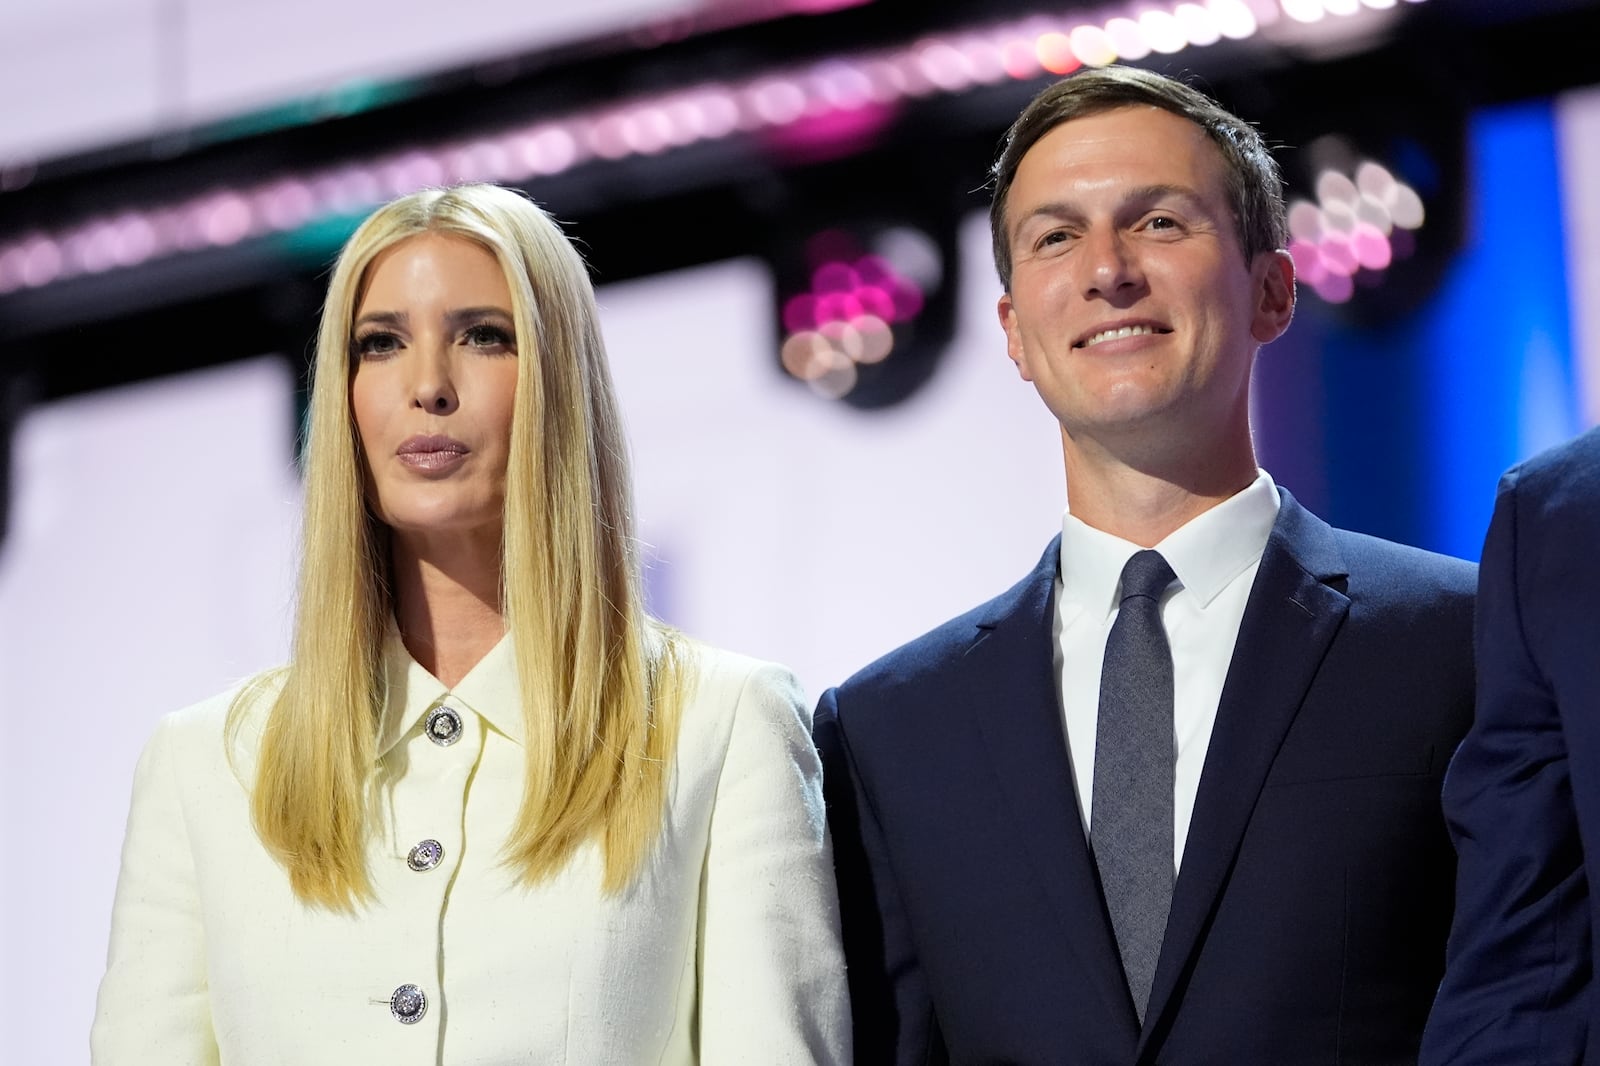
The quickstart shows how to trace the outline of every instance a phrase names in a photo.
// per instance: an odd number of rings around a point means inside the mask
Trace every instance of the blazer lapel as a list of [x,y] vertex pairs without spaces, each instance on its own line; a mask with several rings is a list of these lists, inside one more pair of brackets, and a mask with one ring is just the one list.
[[1059,554],[1059,537],[1053,541],[1033,573],[996,604],[994,610],[978,622],[979,634],[967,653],[968,705],[978,709],[975,718],[1007,809],[1027,847],[1029,860],[1081,970],[1104,998],[1109,1017],[1120,1019],[1131,1041],[1137,1024],[1079,812],[1054,674],[1052,611]]
[[1279,749],[1350,606],[1340,580],[1348,574],[1329,527],[1281,491],[1281,507],[1248,599],[1209,744],[1140,1043],[1140,1062],[1153,1033],[1158,1032],[1180,978],[1190,964],[1227,879],[1257,799]]

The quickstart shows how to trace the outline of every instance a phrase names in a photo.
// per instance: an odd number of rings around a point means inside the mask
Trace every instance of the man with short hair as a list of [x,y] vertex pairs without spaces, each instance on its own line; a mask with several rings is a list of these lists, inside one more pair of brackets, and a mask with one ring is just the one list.
[[1454,864],[1437,797],[1444,765],[1471,718],[1472,565],[1326,526],[1257,468],[1249,425],[1249,384],[1256,351],[1289,327],[1295,288],[1278,169],[1256,131],[1195,90],[1147,71],[1090,70],[1045,89],[1014,123],[998,162],[992,219],[1008,355],[1060,424],[1070,509],[1036,569],[1010,590],[883,658],[822,697],[816,719],[836,850],[859,1062],[1223,1066],[1414,1062],[1449,923]]

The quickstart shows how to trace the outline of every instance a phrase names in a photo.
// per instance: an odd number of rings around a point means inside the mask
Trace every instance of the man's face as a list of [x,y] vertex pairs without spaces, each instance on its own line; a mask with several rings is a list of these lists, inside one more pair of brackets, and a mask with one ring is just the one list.
[[1287,328],[1293,305],[1293,274],[1287,255],[1267,252],[1245,261],[1226,191],[1225,162],[1199,125],[1151,106],[1127,106],[1068,121],[1049,132],[1024,155],[1009,193],[1006,226],[1014,264],[1010,290],[998,303],[1010,355],[1024,379],[1033,383],[1071,442],[1085,435],[1109,445],[1115,440],[1200,450],[1248,429],[1248,388],[1255,349]]

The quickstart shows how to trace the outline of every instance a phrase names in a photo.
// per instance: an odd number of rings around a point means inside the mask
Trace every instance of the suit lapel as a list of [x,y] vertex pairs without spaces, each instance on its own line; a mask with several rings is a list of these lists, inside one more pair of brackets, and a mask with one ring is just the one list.
[[967,705],[977,709],[975,717],[1008,813],[1026,844],[1029,860],[1080,969],[1104,997],[1109,1018],[1121,1018],[1131,1041],[1137,1024],[1078,808],[1055,681],[1052,624],[1053,597],[1059,552],[1059,537],[1049,546],[1035,571],[996,604],[995,610],[978,623],[979,633],[966,655]]
[[1162,1020],[1181,977],[1190,964],[1231,870],[1251,814],[1278,751],[1347,612],[1350,601],[1335,585],[1347,572],[1330,529],[1283,490],[1280,511],[1247,602],[1207,752],[1140,1045],[1141,1060],[1152,1034],[1163,1029]]

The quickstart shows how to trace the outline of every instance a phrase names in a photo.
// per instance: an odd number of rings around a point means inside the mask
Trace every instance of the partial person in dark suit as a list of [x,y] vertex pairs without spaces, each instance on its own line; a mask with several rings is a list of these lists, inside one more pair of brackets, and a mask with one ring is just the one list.
[[1600,1006],[1594,987],[1596,899],[1592,886],[1600,882],[1600,579],[1600,430],[1594,430],[1509,470],[1502,480],[1482,557],[1477,612],[1477,715],[1445,778],[1444,810],[1459,857],[1457,900],[1446,971],[1425,1035],[1422,1061],[1433,1066],[1552,1066],[1600,1062]]
[[1069,507],[1060,536],[1014,588],[881,659],[823,697],[815,718],[833,826],[859,1062],[1266,1066],[1413,1063],[1444,959],[1455,869],[1438,797],[1445,764],[1471,719],[1472,565],[1327,526],[1257,468],[1249,424],[1249,383],[1257,350],[1289,327],[1295,296],[1278,168],[1254,129],[1186,85],[1133,68],[1086,71],[1044,90],[1013,125],[997,164],[992,219],[1008,354],[1061,426]]

